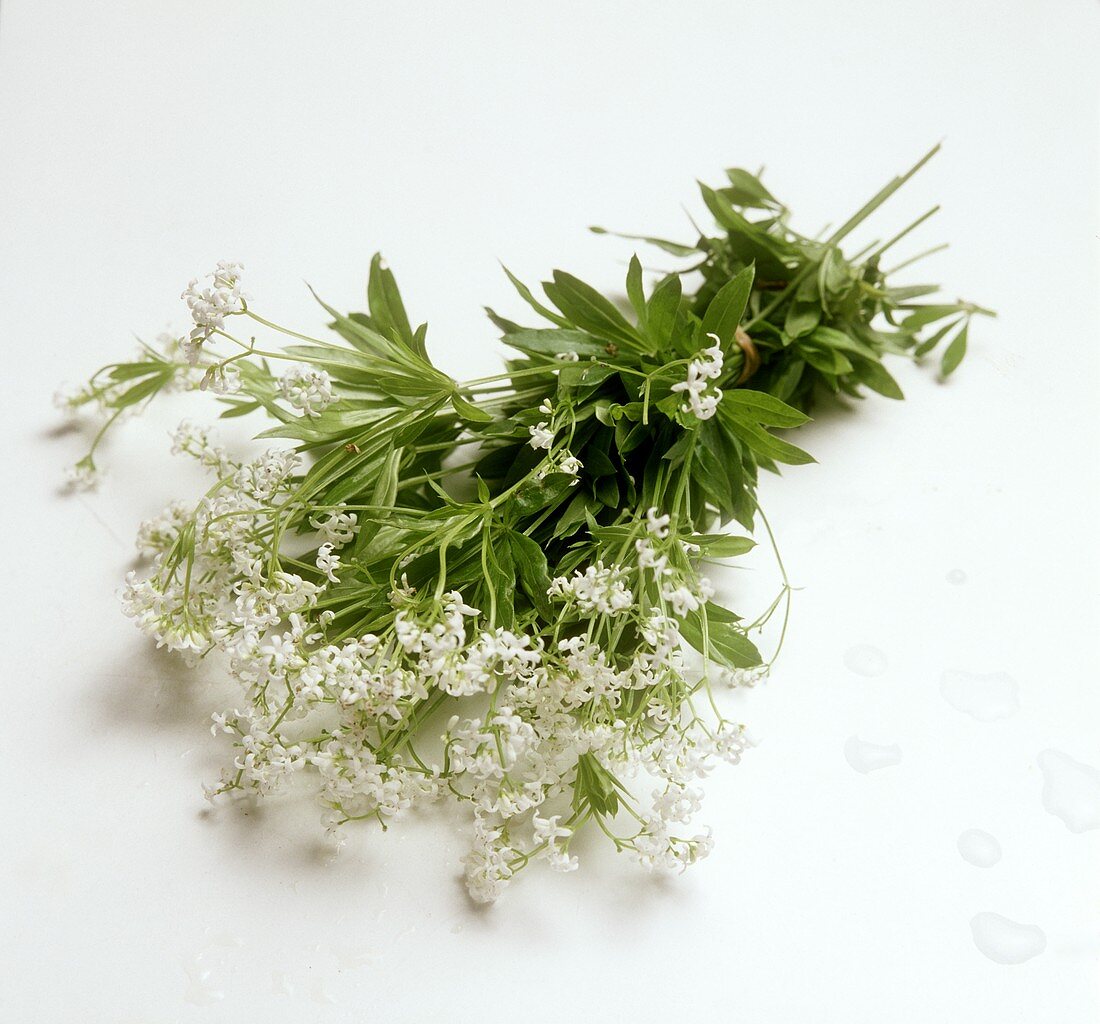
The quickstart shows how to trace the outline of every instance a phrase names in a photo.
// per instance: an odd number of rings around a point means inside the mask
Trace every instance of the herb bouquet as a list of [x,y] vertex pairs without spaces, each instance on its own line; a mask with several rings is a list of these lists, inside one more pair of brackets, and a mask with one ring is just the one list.
[[415,802],[445,797],[470,806],[474,838],[464,866],[471,896],[490,902],[522,867],[541,859],[562,872],[577,867],[573,837],[592,828],[647,867],[682,868],[708,854],[712,840],[688,824],[701,802],[696,783],[717,761],[738,762],[747,743],[744,728],[723,715],[716,684],[750,685],[769,669],[752,639],[777,612],[786,628],[789,586],[751,623],[716,601],[704,567],[748,552],[752,538],[709,532],[734,520],[750,534],[763,518],[755,497],[758,472],[812,461],[806,452],[772,431],[802,425],[816,393],[903,395],[881,360],[886,353],[919,357],[945,342],[941,372],[950,374],[964,355],[973,304],[922,302],[937,286],[892,286],[882,257],[925,217],[888,240],[846,257],[840,244],[929,158],[931,153],[825,238],[808,238],[791,228],[787,210],[752,173],[730,169],[727,184],[701,193],[718,227],[685,244],[645,238],[685,264],[648,287],[638,258],[630,261],[622,307],[567,272],[555,271],[542,301],[509,273],[540,325],[522,326],[488,311],[514,354],[501,375],[458,383],[431,364],[424,325],[412,327],[391,272],[377,255],[369,268],[368,312],[344,314],[323,303],[333,334],[317,339],[265,320],[241,291],[241,266],[226,262],[183,293],[194,325],[189,334],[103,368],[80,390],[60,396],[64,409],[98,406],[107,419],[71,477],[78,487],[95,483],[97,447],[112,423],[167,390],[185,388],[215,395],[223,418],[264,412],[275,424],[258,436],[277,443],[255,459],[237,462],[202,427],[183,424],[171,449],[209,469],[211,486],[197,502],[176,502],[140,528],[137,545],[151,560],[148,574],[127,577],[124,609],[156,642],[193,660],[217,655],[240,687],[239,706],[213,714],[213,730],[230,737],[234,760],[208,795],[269,794],[298,772],[314,780],[329,831],[370,818],[384,827]]

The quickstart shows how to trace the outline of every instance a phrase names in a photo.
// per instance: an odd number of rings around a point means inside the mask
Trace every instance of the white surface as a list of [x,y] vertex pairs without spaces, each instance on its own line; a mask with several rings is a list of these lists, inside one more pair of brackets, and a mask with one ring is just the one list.
[[[3,590],[5,723],[0,1019],[13,1022],[667,1020],[678,1010],[726,1021],[1095,1022],[1100,946],[1100,830],[1073,833],[1043,806],[1038,754],[1049,748],[1100,767],[1096,637],[1097,141],[1096,4],[1047,2],[480,4],[77,3],[5,0],[0,18],[0,329],[4,347],[7,582]],[[473,912],[456,878],[461,844],[440,821],[362,833],[332,862],[309,809],[274,802],[254,816],[206,811],[199,790],[225,751],[203,729],[215,688],[150,654],[111,596],[130,560],[135,521],[195,483],[165,463],[165,432],[182,406],[129,425],[107,456],[113,476],[99,495],[68,501],[57,494],[62,467],[79,454],[79,438],[51,435],[50,391],[129,350],[131,334],[181,324],[180,287],[222,256],[245,261],[252,295],[277,319],[319,325],[303,276],[339,306],[358,307],[370,252],[382,247],[444,366],[468,376],[495,367],[499,349],[479,305],[520,313],[495,259],[532,281],[556,265],[614,287],[629,247],[585,234],[587,223],[684,235],[681,201],[698,211],[691,180],[766,162],[769,182],[809,230],[841,217],[940,137],[946,149],[879,221],[884,233],[939,200],[945,209],[913,243],[953,242],[928,272],[1002,314],[972,329],[972,356],[949,386],[899,366],[908,402],[867,401],[855,414],[829,413],[801,438],[821,462],[767,482],[763,495],[799,593],[788,648],[773,681],[740,700],[762,746],[710,783],[707,815],[720,840],[712,859],[680,879],[659,884],[601,852],[572,877],[529,871],[493,911]],[[1019,683],[1020,712],[984,722],[953,708],[939,692],[943,672],[1007,673]],[[1047,949],[1019,966],[994,963],[975,948],[970,921],[984,913],[1043,929]],[[859,775],[843,756],[848,737],[902,748],[901,764]],[[957,837],[971,827],[990,832],[1004,851],[1001,863],[981,871],[958,855]],[[873,677],[846,668],[845,652],[864,643],[883,651],[889,667]]]

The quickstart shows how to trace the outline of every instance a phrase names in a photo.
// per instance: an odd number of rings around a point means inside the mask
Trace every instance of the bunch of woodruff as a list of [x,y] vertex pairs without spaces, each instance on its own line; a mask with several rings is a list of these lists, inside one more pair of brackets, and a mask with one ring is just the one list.
[[119,416],[169,389],[208,392],[228,417],[265,413],[275,424],[258,435],[272,446],[243,460],[226,453],[206,428],[185,422],[173,437],[172,452],[197,459],[210,472],[210,488],[196,501],[176,502],[140,528],[138,543],[150,566],[125,582],[124,609],[157,643],[194,661],[214,657],[240,686],[237,707],[216,710],[212,727],[233,745],[232,762],[207,795],[271,794],[295,775],[312,779],[330,831],[369,818],[385,827],[413,803],[445,797],[470,807],[473,842],[464,864],[471,895],[492,901],[519,869],[540,858],[560,872],[576,868],[575,836],[594,829],[646,867],[680,869],[707,855],[713,840],[690,823],[701,802],[697,782],[718,762],[738,763],[747,742],[743,726],[722,714],[721,685],[751,685],[769,669],[752,639],[777,612],[785,629],[789,587],[755,620],[746,622],[718,600],[704,568],[748,552],[752,538],[709,531],[734,521],[750,534],[762,515],[755,498],[758,471],[811,458],[772,430],[799,427],[817,393],[858,396],[863,386],[895,399],[902,394],[881,361],[885,352],[920,356],[945,341],[944,374],[962,359],[973,305],[920,302],[937,287],[890,285],[882,257],[923,218],[888,240],[845,257],[841,242],[914,172],[893,181],[828,238],[808,239],[788,226],[788,212],[752,174],[730,169],[726,186],[701,189],[717,228],[689,245],[645,238],[684,263],[678,271],[649,276],[631,259],[622,303],[559,270],[543,286],[545,303],[509,274],[540,323],[526,327],[489,312],[514,354],[501,375],[458,383],[432,366],[423,326],[412,328],[391,273],[377,256],[370,267],[367,313],[343,314],[324,304],[333,333],[322,341],[272,323],[255,311],[241,288],[242,267],[227,262],[183,292],[193,329],[98,372],[86,386],[59,399],[64,408],[99,407],[106,419],[71,478],[78,487],[96,482],[95,449]]

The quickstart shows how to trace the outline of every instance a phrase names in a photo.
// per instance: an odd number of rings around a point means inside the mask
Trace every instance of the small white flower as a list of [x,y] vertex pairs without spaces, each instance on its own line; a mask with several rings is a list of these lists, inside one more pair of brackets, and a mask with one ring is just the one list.
[[350,542],[358,532],[359,528],[357,515],[353,512],[344,512],[342,507],[332,511],[323,519],[312,518],[309,523],[319,531],[323,542],[328,542],[334,547],[340,547]]
[[721,376],[723,365],[723,356],[719,339],[715,334],[707,334],[715,343],[711,346],[702,350],[697,357],[688,364],[686,380],[672,385],[671,390],[677,393],[686,393],[687,401],[681,408],[683,412],[692,414],[702,421],[710,418],[715,414],[723,393],[717,388],[708,392],[708,381],[715,380]]
[[668,566],[667,556],[658,554],[647,537],[635,541],[635,549],[638,556],[639,567],[643,569],[652,569],[655,576],[660,576],[665,574],[669,571]]
[[571,829],[559,826],[560,814],[549,818],[543,818],[537,812],[532,819],[533,830],[536,839],[540,842],[544,842],[554,845],[559,838],[568,838],[573,834]]
[[652,507],[646,510],[646,527],[649,533],[659,539],[665,539],[668,535],[668,529],[671,519],[669,514],[658,515],[656,507]]
[[533,449],[550,449],[554,442],[555,432],[549,429],[547,421],[541,421],[535,425],[528,428],[531,437],[528,443]]
[[555,359],[562,362],[575,362],[579,361],[579,357],[577,353],[572,351],[567,351],[565,352],[557,353]]
[[583,467],[581,461],[574,456],[571,455],[562,460],[558,468],[560,472],[574,477],[578,476]]
[[196,337],[189,337],[181,339],[179,343],[179,347],[188,365],[193,367],[198,365],[200,360],[202,349],[202,344],[205,339],[205,335],[200,335]]
[[334,544],[326,543],[319,547],[316,557],[316,567],[333,583],[340,583],[335,573],[341,566],[340,557],[334,553]]
[[701,606],[701,602],[696,594],[689,588],[685,586],[674,586],[670,583],[666,583],[661,590],[661,597],[671,605],[674,613],[677,617],[682,618],[690,612],[698,610]]
[[86,457],[67,469],[65,475],[69,487],[74,490],[87,491],[96,489],[101,481],[102,475],[90,458]]
[[552,870],[565,873],[575,871],[579,866],[579,860],[577,856],[568,854],[568,852],[559,848],[554,848],[549,851],[546,858],[548,863]]
[[770,671],[769,666],[763,665],[750,668],[732,668],[723,670],[723,679],[729,687],[745,687],[750,688],[767,679]]
[[230,364],[211,367],[203,377],[199,385],[201,390],[208,390],[217,395],[230,395],[235,394],[241,390],[241,376],[240,371],[236,364]]
[[87,386],[81,387],[66,385],[58,389],[53,396],[53,405],[59,411],[69,416],[75,416],[79,407],[92,399],[93,395]]

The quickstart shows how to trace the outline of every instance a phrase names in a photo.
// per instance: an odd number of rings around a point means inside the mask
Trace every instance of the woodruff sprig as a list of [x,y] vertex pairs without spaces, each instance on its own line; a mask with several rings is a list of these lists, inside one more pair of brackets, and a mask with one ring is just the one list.
[[753,174],[730,169],[726,186],[701,189],[717,228],[689,243],[646,239],[686,263],[647,286],[640,260],[630,260],[622,305],[566,272],[555,271],[541,298],[507,272],[540,324],[526,327],[488,311],[514,355],[501,375],[458,383],[431,364],[424,325],[412,327],[391,272],[377,255],[370,266],[366,313],[343,314],[323,303],[334,335],[317,339],[270,322],[250,307],[239,264],[224,263],[183,293],[194,324],[190,334],[101,369],[83,389],[61,396],[64,408],[99,405],[107,420],[72,476],[79,486],[94,482],[97,445],[119,416],[171,388],[210,391],[228,418],[263,411],[275,424],[258,436],[283,442],[250,460],[235,462],[204,428],[185,423],[173,437],[173,452],[197,458],[212,478],[197,504],[174,503],[138,531],[150,571],[127,577],[124,608],[156,642],[193,660],[216,656],[241,687],[240,706],[215,713],[212,730],[231,736],[235,760],[208,794],[270,793],[298,772],[313,777],[330,831],[369,817],[384,826],[416,801],[447,796],[470,806],[474,824],[466,878],[473,898],[492,901],[515,873],[537,858],[562,871],[576,867],[575,835],[594,828],[647,867],[683,868],[710,851],[710,833],[689,827],[702,796],[694,784],[719,761],[738,762],[747,743],[744,727],[725,715],[716,684],[752,685],[769,669],[754,639],[781,608],[785,634],[790,585],[751,623],[717,601],[703,567],[745,555],[755,541],[712,531],[734,520],[751,534],[762,515],[756,500],[757,472],[813,460],[776,431],[800,427],[821,390],[857,397],[864,386],[894,399],[902,393],[881,361],[886,352],[920,358],[943,343],[942,373],[952,373],[965,353],[972,303],[923,302],[937,287],[894,285],[882,258],[925,217],[887,240],[846,257],[840,244],[928,159],[931,153],[823,240],[791,229],[788,212]]

